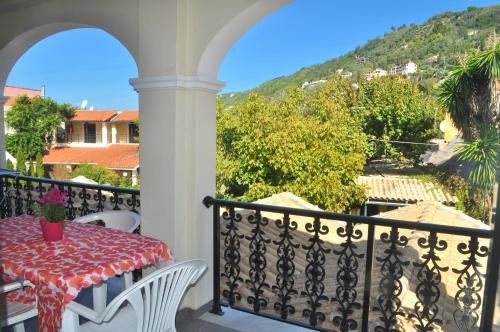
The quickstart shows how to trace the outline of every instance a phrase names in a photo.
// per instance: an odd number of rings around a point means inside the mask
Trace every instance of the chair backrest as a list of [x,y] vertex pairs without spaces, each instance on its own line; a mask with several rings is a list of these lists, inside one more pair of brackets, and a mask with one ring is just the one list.
[[124,301],[128,301],[132,306],[137,317],[137,332],[166,331],[175,331],[175,319],[177,311],[181,301],[189,286],[193,285],[207,269],[207,263],[202,260],[190,260],[170,265],[149,275],[121,293],[109,304],[103,313],[103,320],[107,321],[111,320]]
[[135,231],[139,226],[141,222],[141,217],[136,213],[130,211],[124,210],[118,210],[114,211],[106,211],[94,213],[84,216],[76,218],[72,221],[82,223],[87,223],[95,221],[102,221],[107,229],[108,228],[130,232]]

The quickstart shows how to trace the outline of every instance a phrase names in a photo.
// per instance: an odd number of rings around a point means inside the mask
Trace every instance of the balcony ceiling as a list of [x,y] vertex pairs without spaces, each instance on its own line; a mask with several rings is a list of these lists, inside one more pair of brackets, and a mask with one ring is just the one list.
[[52,1],[50,0],[1,0],[0,3],[0,12],[4,12],[17,10],[20,9],[39,4],[45,2]]

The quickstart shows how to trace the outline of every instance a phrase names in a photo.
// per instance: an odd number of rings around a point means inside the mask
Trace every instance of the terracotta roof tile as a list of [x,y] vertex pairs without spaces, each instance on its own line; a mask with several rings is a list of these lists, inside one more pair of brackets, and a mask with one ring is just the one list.
[[139,119],[139,112],[137,111],[119,111],[116,117],[115,117],[110,121],[113,122],[131,122],[135,121]]
[[118,112],[119,111],[109,110],[77,110],[74,117],[69,121],[74,122],[85,122],[89,121],[102,122],[108,121],[115,117]]
[[99,164],[108,168],[117,169],[133,169],[139,166],[139,144],[112,144],[105,147],[54,147],[50,149],[43,159],[45,164],[77,164],[86,162]]
[[36,96],[41,96],[43,95],[43,91],[38,89],[34,89],[18,87],[9,86],[5,86],[3,94],[5,97],[9,97],[6,102],[4,106],[11,106],[14,104],[15,100],[18,96],[26,95],[30,98],[32,98]]
[[361,176],[357,178],[356,183],[367,188],[366,195],[368,199],[386,201],[414,203],[418,201],[430,200],[448,204],[456,204],[457,198],[439,187],[430,182],[426,182],[418,179],[401,176]]

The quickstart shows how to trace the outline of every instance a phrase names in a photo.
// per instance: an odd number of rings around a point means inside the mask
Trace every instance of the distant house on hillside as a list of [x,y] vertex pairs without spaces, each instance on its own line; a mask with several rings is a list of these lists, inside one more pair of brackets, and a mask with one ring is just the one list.
[[[45,90],[44,86],[39,89],[34,89],[22,87],[5,86],[3,94],[7,99],[4,104],[4,117],[8,112],[12,106],[15,102],[16,98],[20,96],[26,96],[32,98],[38,96],[42,97],[45,96]],[[5,133],[12,133],[12,129],[5,126]]]
[[345,71],[344,69],[338,69],[337,71],[336,69],[336,74],[339,75],[344,78],[349,78],[353,76],[353,73],[349,71]]
[[356,55],[356,65],[361,65],[365,64],[369,62],[371,62],[371,57],[360,57]]
[[418,68],[417,64],[411,61],[408,63],[392,67],[389,71],[389,75],[400,75],[407,76],[416,73]]
[[57,134],[57,143],[50,148],[44,158],[44,165],[48,166],[49,172],[54,170],[57,166],[65,166],[69,171],[82,163],[95,163],[115,171],[121,176],[131,178],[133,184],[137,183],[139,168],[139,134],[137,123],[139,116],[139,111],[95,110],[77,110],[74,117],[64,123]]
[[323,84],[327,82],[327,80],[319,80],[315,81],[307,81],[302,84],[301,88],[304,89],[311,88],[318,85]]
[[373,78],[378,77],[387,76],[387,73],[388,74],[386,70],[379,68],[377,68],[373,71],[365,74],[365,76],[366,80],[370,80]]
[[368,176],[361,176],[357,178],[355,182],[366,188],[366,198],[364,214],[370,216],[383,212],[389,211],[397,208],[422,201],[432,201],[444,204],[450,206],[454,206],[457,202],[457,198],[435,184],[406,176],[382,175],[370,175]]

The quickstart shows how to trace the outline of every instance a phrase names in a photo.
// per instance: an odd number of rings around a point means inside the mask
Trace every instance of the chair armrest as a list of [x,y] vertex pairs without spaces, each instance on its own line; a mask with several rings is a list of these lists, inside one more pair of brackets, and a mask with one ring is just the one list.
[[20,289],[23,287],[28,287],[35,288],[33,287],[35,286],[28,281],[24,281],[22,284],[19,280],[8,284],[0,285],[0,294],[7,293],[15,290]]
[[103,317],[99,313],[85,306],[80,304],[73,301],[73,302],[69,303],[66,310],[70,310],[79,315],[98,324],[102,323]]

